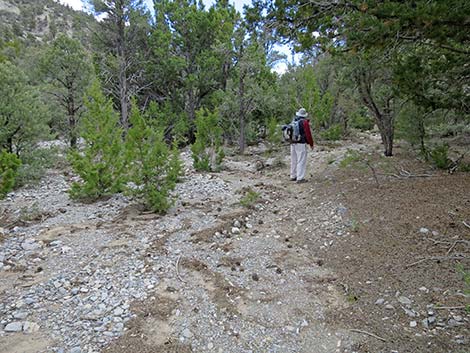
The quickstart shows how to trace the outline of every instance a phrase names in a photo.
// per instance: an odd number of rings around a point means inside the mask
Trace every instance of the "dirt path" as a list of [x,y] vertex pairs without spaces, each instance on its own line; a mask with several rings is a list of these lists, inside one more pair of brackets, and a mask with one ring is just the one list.
[[[71,203],[65,192],[72,177],[54,172],[39,188],[19,191],[1,203],[4,226],[0,255],[3,265],[0,283],[0,312],[3,318],[0,335],[0,352],[234,352],[367,352],[412,351],[408,347],[426,347],[427,341],[411,335],[421,332],[409,330],[409,320],[401,316],[395,303],[403,293],[398,294],[392,285],[384,294],[379,281],[388,281],[396,272],[388,270],[388,262],[380,265],[373,261],[367,266],[371,244],[369,234],[380,234],[380,216],[366,213],[373,201],[380,206],[380,193],[373,193],[379,199],[365,197],[375,182],[368,171],[349,174],[337,167],[350,149],[372,153],[380,148],[377,139],[364,137],[356,142],[349,142],[330,148],[324,145],[309,155],[310,182],[299,185],[288,181],[287,147],[270,156],[259,147],[244,157],[228,157],[224,172],[213,174],[194,173],[186,154],[187,170],[183,183],[178,185],[179,199],[168,215],[162,217],[142,212],[127,199],[120,196],[91,205]],[[442,333],[464,336],[435,347],[457,347],[468,338],[462,331],[468,323],[468,316],[459,312],[455,327]],[[401,304],[405,309],[419,313],[417,300],[413,296],[412,305]],[[456,188],[466,188],[468,177],[456,182]],[[461,284],[455,276],[451,289],[457,290]],[[363,199],[366,211],[352,200]],[[396,339],[405,333],[408,344]],[[374,301],[383,298],[383,306],[378,306]],[[369,275],[374,268],[378,275]],[[433,335],[440,341],[443,335]]]

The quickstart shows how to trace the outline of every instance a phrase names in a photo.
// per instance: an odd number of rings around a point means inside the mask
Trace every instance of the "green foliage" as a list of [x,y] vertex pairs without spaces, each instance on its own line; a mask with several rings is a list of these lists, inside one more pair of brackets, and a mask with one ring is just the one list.
[[363,158],[361,154],[357,151],[349,149],[348,149],[343,159],[339,162],[339,167],[344,168],[345,168],[354,164],[362,160]]
[[216,112],[211,112],[205,109],[197,111],[195,125],[196,123],[196,141],[191,147],[194,169],[201,171],[216,171],[220,169],[224,156],[224,152],[222,146],[222,135],[223,131],[219,124],[218,113]]
[[93,69],[85,51],[78,40],[75,40],[64,35],[59,35],[42,56],[40,66],[41,74],[47,84],[46,89],[52,96],[55,100],[60,108],[63,116],[67,116],[67,122],[61,125],[67,126],[65,131],[72,147],[76,146],[78,134],[78,125],[79,117],[82,111],[83,97],[86,88],[89,84],[92,74]]
[[282,132],[279,124],[276,118],[272,117],[267,120],[266,127],[266,137],[267,141],[271,144],[272,147],[278,145],[282,142]]
[[374,125],[374,121],[367,115],[362,112],[357,111],[353,113],[349,122],[350,127],[356,129],[363,131],[368,131],[373,129]]
[[452,161],[450,160],[448,156],[449,152],[449,148],[448,144],[439,144],[434,147],[435,148],[430,148],[428,156],[431,161],[434,165],[436,167],[439,169],[448,169],[451,165]]
[[170,150],[165,143],[161,130],[155,130],[146,123],[134,100],[132,108],[130,119],[131,128],[129,130],[126,139],[126,150],[129,179],[134,184],[129,190],[132,194],[144,199],[146,207],[155,212],[162,213],[166,212],[172,203],[170,199],[170,193],[174,188],[178,179],[181,174],[182,168],[176,148]]
[[81,177],[82,181],[73,183],[70,192],[71,197],[93,200],[106,195],[110,195],[123,190],[123,186],[125,182],[125,163],[122,145],[122,138],[123,132],[119,125],[119,115],[114,111],[112,102],[104,97],[98,81],[95,81],[88,91],[85,100],[86,111],[81,121],[81,132],[85,145],[81,151],[73,150],[68,154],[73,170]]
[[21,160],[14,154],[8,152],[3,149],[0,153],[0,199],[4,198],[8,192],[14,188],[19,167],[21,166]]
[[18,171],[17,186],[29,185],[33,185],[39,182],[44,175],[47,168],[63,168],[66,163],[65,157],[61,155],[57,149],[51,149],[39,148],[31,148],[25,151],[21,156],[22,164]]
[[48,128],[44,106],[39,99],[38,92],[28,84],[25,74],[16,66],[8,61],[0,62],[0,149],[5,149],[10,153],[14,152],[19,155],[27,148],[34,145],[40,139],[47,136]]
[[466,270],[463,264],[458,264],[457,267],[457,272],[461,275],[464,282],[464,294],[469,295],[470,295],[470,271]]
[[240,203],[243,207],[250,208],[258,201],[260,194],[257,192],[249,188],[249,189],[246,190],[244,196],[240,199]]
[[325,140],[332,141],[336,141],[341,139],[343,135],[343,129],[341,125],[337,124],[336,124],[327,129],[327,130],[320,132],[320,136]]
[[431,125],[428,129],[429,135],[442,138],[448,137],[452,137],[462,135],[470,135],[470,124],[464,122],[458,123],[444,122],[439,124]]

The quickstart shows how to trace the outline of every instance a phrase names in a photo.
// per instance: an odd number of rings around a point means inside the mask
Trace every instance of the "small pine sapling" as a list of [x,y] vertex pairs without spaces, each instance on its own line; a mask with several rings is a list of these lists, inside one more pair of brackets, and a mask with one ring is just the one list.
[[21,161],[15,154],[2,150],[0,153],[0,199],[4,198],[7,194],[10,191],[14,188],[16,180],[18,174],[18,170],[21,165]]
[[170,193],[174,188],[182,171],[182,165],[179,159],[178,151],[175,146],[172,150],[165,144],[162,130],[153,129],[145,121],[135,102],[133,102],[130,119],[130,123],[131,127],[128,132],[126,139],[126,159],[128,167],[129,179],[134,185],[128,189],[130,193],[144,200],[146,208],[158,213],[164,213],[172,206],[172,201],[170,198]]
[[126,180],[124,172],[125,168],[122,139],[123,131],[119,124],[119,117],[113,108],[112,101],[106,99],[101,90],[99,83],[95,81],[90,88],[85,99],[85,105],[87,109],[81,121],[81,135],[85,144],[82,150],[70,150],[68,157],[74,171],[81,177],[81,181],[73,183],[69,192],[72,198],[95,199],[122,191]]
[[194,169],[201,171],[219,171],[223,160],[225,156],[222,146],[222,138],[223,130],[219,124],[218,114],[215,112],[211,112],[201,108],[196,114],[196,118],[195,122],[196,126],[196,141],[191,147]]

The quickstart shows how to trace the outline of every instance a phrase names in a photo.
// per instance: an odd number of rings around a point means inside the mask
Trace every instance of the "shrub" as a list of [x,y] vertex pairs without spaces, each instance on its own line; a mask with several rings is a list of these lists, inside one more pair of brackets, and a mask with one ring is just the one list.
[[9,191],[10,191],[14,188],[16,180],[18,174],[18,170],[21,165],[21,161],[15,154],[2,150],[0,153],[0,199],[5,197]]
[[345,168],[354,164],[355,164],[363,159],[363,158],[359,152],[354,150],[348,149],[343,159],[339,162],[339,167],[344,168]]
[[451,165],[452,161],[448,158],[449,146],[446,144],[439,144],[429,150],[429,154],[428,154],[431,161],[438,169],[448,169]]
[[52,148],[48,149],[42,148],[36,148],[33,150],[24,151],[21,157],[22,163],[18,171],[17,186],[37,184],[44,175],[47,168],[59,168],[63,167],[66,161],[64,157],[59,152],[59,148]]
[[245,195],[241,198],[240,203],[243,206],[249,208],[253,206],[259,198],[260,194],[259,193],[252,190],[253,189],[248,189],[247,191],[246,189]]
[[273,146],[280,144],[282,141],[282,132],[277,120],[273,117],[271,117],[267,122],[266,126],[267,126],[266,132],[267,136],[267,141]]
[[73,183],[69,192],[72,198],[96,199],[106,195],[110,195],[123,190],[123,186],[125,182],[124,171],[125,166],[122,145],[122,138],[123,132],[119,125],[119,115],[114,111],[112,101],[105,98],[97,81],[90,87],[84,103],[87,109],[81,121],[81,135],[86,143],[82,151],[72,150],[68,156],[74,171],[81,177],[82,181]]
[[356,112],[351,116],[350,123],[350,127],[363,131],[368,131],[373,129],[374,125],[374,121],[369,117],[358,112]]
[[173,190],[181,173],[182,167],[176,147],[172,150],[168,148],[164,141],[164,135],[162,130],[156,130],[147,125],[134,101],[133,103],[130,119],[131,129],[129,129],[126,140],[126,158],[129,174],[129,180],[133,182],[134,186],[129,189],[130,193],[143,199],[147,208],[155,212],[162,213],[166,212],[172,203],[170,199],[170,191]]
[[222,142],[222,135],[223,131],[219,124],[217,113],[202,109],[197,112],[195,121],[196,129],[196,141],[191,147],[194,169],[201,171],[212,171],[219,170],[222,162],[225,155],[221,146]]
[[343,129],[341,125],[337,124],[336,125],[332,125],[331,127],[324,131],[320,133],[320,136],[325,140],[333,141],[340,140],[342,137],[343,133]]

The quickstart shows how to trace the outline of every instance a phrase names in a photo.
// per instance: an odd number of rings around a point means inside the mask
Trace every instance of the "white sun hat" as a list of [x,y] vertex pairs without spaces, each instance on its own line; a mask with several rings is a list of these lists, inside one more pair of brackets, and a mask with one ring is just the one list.
[[308,115],[307,111],[303,108],[300,108],[299,111],[296,112],[296,116],[301,117],[307,117]]

